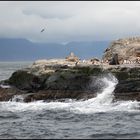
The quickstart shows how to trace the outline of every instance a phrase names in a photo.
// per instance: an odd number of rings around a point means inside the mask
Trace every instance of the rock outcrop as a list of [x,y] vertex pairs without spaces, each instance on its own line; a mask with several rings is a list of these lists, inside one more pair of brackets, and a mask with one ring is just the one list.
[[120,39],[112,42],[109,47],[105,50],[103,58],[104,61],[108,61],[110,62],[112,58],[113,53],[114,54],[118,54],[118,60],[120,64],[127,63],[136,63],[134,64],[138,63],[139,65],[140,61],[140,37],[134,37],[132,38]]
[[[97,84],[96,80],[97,81],[99,77],[104,77],[110,73],[114,75],[118,79],[118,83],[114,91],[115,100],[136,100],[140,101],[140,66],[138,62],[130,64],[124,65],[125,59],[130,61],[134,60],[136,61],[140,56],[139,50],[140,46],[140,38],[131,38],[127,39],[121,39],[113,42],[110,47],[106,49],[105,54],[103,58],[104,61],[109,61],[111,65],[108,63],[102,63],[100,60],[96,59],[81,61],[76,57],[72,54],[65,59],[61,59],[39,60],[34,62],[30,68],[26,68],[21,70],[18,70],[13,73],[9,79],[0,82],[1,84],[10,85],[9,89],[0,87],[0,101],[7,101],[12,98],[16,95],[24,95],[24,101],[28,102],[36,100],[62,100],[66,98],[79,99],[87,99],[95,97],[97,92],[102,92],[104,85],[103,83]],[[117,54],[115,55],[112,58],[112,54]]]
[[[118,80],[119,82],[116,87],[115,91],[115,99],[118,100],[122,99],[125,100],[131,99],[132,100],[140,100],[140,66],[130,65],[93,65],[80,65],[74,66],[72,65],[65,67],[66,64],[65,61],[59,66],[57,62],[52,65],[49,65],[48,62],[43,64],[47,68],[39,72],[42,68],[42,61],[38,62],[33,64],[31,68],[19,70],[13,73],[9,79],[5,80],[5,84],[10,84],[11,87],[7,89],[0,89],[0,100],[8,100],[16,95],[24,95],[24,102],[28,102],[36,100],[63,100],[64,98],[81,99],[86,99],[95,97],[97,92],[101,92],[104,86],[102,83],[96,85],[97,78],[105,76],[109,73],[112,73]],[[4,80],[3,83],[4,85]]]

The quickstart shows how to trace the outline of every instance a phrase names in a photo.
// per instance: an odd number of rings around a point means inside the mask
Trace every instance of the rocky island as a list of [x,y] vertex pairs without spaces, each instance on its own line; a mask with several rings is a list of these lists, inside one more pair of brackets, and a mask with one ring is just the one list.
[[1,81],[0,94],[0,101],[8,101],[15,96],[20,96],[24,97],[23,102],[29,102],[39,100],[61,100],[69,98],[78,100],[81,99],[85,100],[91,98],[96,97],[96,93],[101,91],[104,86],[103,83],[97,84],[96,82],[99,77],[107,76],[108,74],[112,74],[118,79],[118,83],[115,88],[114,93],[114,100],[135,100],[139,101],[140,99],[140,40],[139,36],[132,38],[120,39],[112,42],[109,47],[105,50],[104,54],[101,60],[97,59],[98,58],[93,58],[89,60],[81,60],[72,53],[64,59],[59,59],[39,60],[35,61],[32,66],[24,69],[18,70],[13,73],[9,79]]

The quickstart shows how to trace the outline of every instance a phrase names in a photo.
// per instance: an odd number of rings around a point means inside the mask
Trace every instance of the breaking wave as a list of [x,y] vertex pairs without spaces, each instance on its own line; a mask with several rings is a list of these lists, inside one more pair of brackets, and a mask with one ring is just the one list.
[[70,99],[66,100],[63,102],[56,101],[52,102],[38,101],[28,103],[24,103],[23,100],[22,96],[16,96],[11,100],[8,102],[0,102],[0,110],[5,110],[14,112],[23,111],[30,111],[49,110],[56,111],[61,110],[68,111],[74,113],[87,114],[99,112],[107,112],[112,111],[110,112],[117,111],[138,111],[140,106],[140,103],[136,101],[119,101],[115,102],[113,101],[114,95],[114,91],[116,84],[117,86],[118,80],[112,75],[110,74],[108,75],[98,79],[97,83],[103,85],[103,88],[101,93],[97,93],[97,96],[94,98],[83,101],[77,101]]

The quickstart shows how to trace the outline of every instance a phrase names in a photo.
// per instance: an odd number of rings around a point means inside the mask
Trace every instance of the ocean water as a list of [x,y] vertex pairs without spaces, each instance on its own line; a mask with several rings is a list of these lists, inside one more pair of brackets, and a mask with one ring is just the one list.
[[[116,78],[110,74],[98,79],[97,83],[104,83],[104,85],[101,93],[97,93],[97,97],[84,101],[80,100],[78,101],[70,99],[66,99],[64,102],[56,101],[52,102],[42,101],[37,101],[29,103],[24,103],[21,99],[20,103],[15,101],[16,98],[23,98],[21,97],[12,97],[11,101],[5,102],[0,102],[0,138],[13,139],[27,139],[25,138],[34,139],[73,139],[77,138],[84,139],[118,139],[122,138],[133,139],[140,139],[140,103],[136,101],[121,101],[113,102],[114,93],[113,92],[118,82]],[[0,80],[7,79],[12,73],[14,71],[18,69],[30,66],[33,62],[0,62]]]

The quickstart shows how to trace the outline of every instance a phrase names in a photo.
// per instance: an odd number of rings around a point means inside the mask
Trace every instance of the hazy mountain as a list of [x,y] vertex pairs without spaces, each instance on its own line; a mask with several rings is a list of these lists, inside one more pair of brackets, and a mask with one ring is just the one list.
[[67,44],[63,45],[64,44],[50,43],[34,43],[29,41],[25,39],[0,39],[0,61],[6,61],[25,60],[34,60],[38,59],[55,58],[65,58],[70,52],[74,52],[79,58],[84,59],[95,57],[97,57],[101,58],[102,54],[106,47],[107,48],[110,42],[108,41],[104,41],[86,42],[71,42]]

